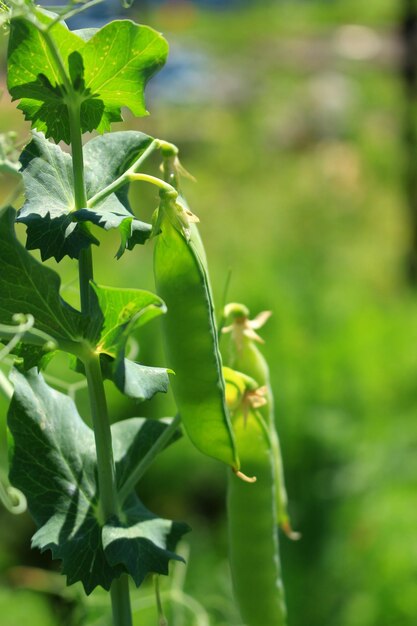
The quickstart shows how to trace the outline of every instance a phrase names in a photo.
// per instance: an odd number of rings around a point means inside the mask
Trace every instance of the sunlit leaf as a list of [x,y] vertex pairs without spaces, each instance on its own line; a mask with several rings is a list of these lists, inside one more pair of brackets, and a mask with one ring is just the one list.
[[143,290],[112,288],[92,284],[95,296],[94,305],[100,313],[96,315],[94,313],[91,320],[102,319],[97,325],[92,321],[89,331],[90,338],[95,342],[97,351],[103,353],[102,366],[104,375],[113,381],[122,393],[140,401],[151,399],[158,392],[167,392],[169,382],[168,372],[165,368],[149,367],[136,363],[125,357],[126,345],[128,338],[133,331],[165,312],[165,306],[162,300],[153,293]]
[[[68,80],[81,99],[81,131],[85,132],[97,129],[100,133],[109,130],[112,122],[121,121],[121,106],[127,107],[137,116],[146,115],[144,92],[146,84],[153,74],[160,69],[165,62],[168,50],[167,44],[162,35],[149,27],[138,25],[128,20],[119,20],[110,23],[94,33],[89,32],[84,38],[66,28],[63,23],[56,23],[50,30],[50,35],[56,43]],[[70,128],[65,81],[43,35],[35,25],[22,18],[12,19],[9,44],[8,65],[8,87],[13,99],[20,99],[19,107],[24,113],[26,119],[31,121],[34,128],[55,140],[70,143]],[[37,19],[46,25],[52,18],[38,10]]]
[[[22,170],[26,193],[26,200],[16,219],[27,226],[27,249],[40,249],[43,261],[53,256],[58,262],[66,255],[72,258],[78,258],[81,250],[98,241],[91,234],[87,228],[89,222],[108,230],[113,228],[120,229],[122,241],[121,252],[127,247],[131,248],[138,243],[143,243],[149,236],[152,227],[134,217],[128,199],[128,186],[123,187],[116,193],[110,195],[92,209],[86,208],[76,211],[73,184],[72,159],[70,155],[49,141],[40,133],[34,133],[33,138],[21,155]],[[126,131],[94,138],[83,147],[84,156],[86,189],[88,199],[113,182],[141,155],[151,142],[153,138],[136,131]]]

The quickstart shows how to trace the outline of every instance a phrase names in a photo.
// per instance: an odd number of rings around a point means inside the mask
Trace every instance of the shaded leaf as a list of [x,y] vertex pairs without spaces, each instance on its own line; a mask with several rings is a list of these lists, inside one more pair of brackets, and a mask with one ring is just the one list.
[[56,353],[55,351],[46,351],[40,346],[38,346],[27,344],[20,342],[12,352],[16,359],[14,363],[15,367],[20,371],[27,372],[33,368],[36,367],[40,369],[45,369]]
[[[116,423],[111,426],[113,442],[113,447],[118,485],[120,488],[137,465],[139,459],[143,458],[147,452],[161,435],[171,422],[173,418],[166,418],[161,420],[138,418],[130,418]],[[179,429],[170,441],[169,446],[181,437],[181,433]]]
[[[109,590],[112,580],[124,572],[130,572],[138,584],[148,572],[165,573],[170,558],[178,558],[172,552],[173,542],[188,529],[185,525],[158,518],[145,508],[136,496],[131,496],[124,510],[123,546],[120,541],[120,530],[116,537],[113,530],[121,525],[116,519],[109,520],[104,525],[100,522],[94,437],[93,431],[84,424],[70,398],[50,388],[34,369],[25,376],[15,371],[12,376],[15,392],[9,411],[9,425],[13,438],[11,481],[26,494],[30,511],[38,527],[32,544],[42,550],[51,550],[53,558],[62,560],[62,571],[67,575],[68,585],[81,580],[86,593],[90,593],[98,584]],[[149,428],[146,420],[134,419],[130,425],[122,423],[113,427],[115,438],[115,452],[119,481],[131,470],[134,454],[142,454],[167,426],[160,422]],[[140,561],[132,562],[131,552],[140,555]]]
[[77,341],[83,334],[86,323],[85,318],[62,299],[59,293],[60,285],[60,278],[54,271],[44,266],[34,259],[17,240],[14,230],[14,219],[15,213],[13,209],[9,209],[0,216],[0,239],[2,243],[0,250],[0,323],[10,324],[15,313],[31,314],[35,319],[35,327],[57,340],[68,340]]
[[116,519],[111,520],[103,527],[103,544],[106,557],[109,563],[116,567],[122,564],[138,586],[142,583],[147,574],[151,572],[167,575],[169,562],[171,559],[183,561],[183,558],[173,552],[176,545],[183,535],[191,529],[185,524],[172,522],[153,516],[142,504],[137,498],[133,497],[125,511],[126,520],[122,522]]

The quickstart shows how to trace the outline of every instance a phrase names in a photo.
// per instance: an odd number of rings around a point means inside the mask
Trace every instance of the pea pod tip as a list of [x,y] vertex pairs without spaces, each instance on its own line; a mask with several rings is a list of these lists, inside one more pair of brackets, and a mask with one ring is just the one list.
[[255,483],[257,480],[256,476],[250,477],[249,477],[239,470],[232,468],[232,470],[237,477],[243,481],[249,483]]

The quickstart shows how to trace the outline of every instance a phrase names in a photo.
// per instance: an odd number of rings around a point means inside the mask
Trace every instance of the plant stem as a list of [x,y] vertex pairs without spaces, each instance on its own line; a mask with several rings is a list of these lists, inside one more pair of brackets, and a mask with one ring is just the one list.
[[122,574],[119,578],[113,581],[110,592],[111,594],[112,603],[113,621],[115,626],[132,626],[132,614],[129,590],[129,580],[127,574]]
[[75,207],[78,210],[87,207],[87,202],[84,178],[84,165],[82,141],[80,122],[80,114],[81,104],[75,93],[68,106],[70,128],[71,142],[72,157],[74,185]]
[[[83,359],[87,379],[96,450],[100,510],[103,524],[112,517],[120,515],[120,508],[116,485],[116,477],[109,417],[104,387],[99,354],[94,352],[89,352]],[[75,92],[71,92],[68,102],[72,153],[75,208],[79,209],[87,207],[87,202],[84,175],[84,167],[80,112],[81,104]],[[111,588],[111,597],[114,626],[132,626],[129,589],[127,576],[123,576],[113,582]],[[91,246],[81,251],[79,259],[79,276],[81,311],[87,316],[90,312],[90,282],[93,278],[93,266]]]
[[[160,140],[156,139],[152,141],[152,142],[128,169],[115,180],[88,200],[88,207],[92,208],[123,186],[132,180],[131,176],[136,173],[141,164],[147,159],[150,154],[160,147]],[[150,181],[147,178],[148,182],[154,182],[154,180]],[[152,179],[159,180],[154,177],[151,177]]]
[[152,463],[154,459],[157,455],[168,443],[171,440],[179,426],[181,419],[180,415],[178,413],[168,427],[163,432],[136,467],[130,474],[119,490],[119,500],[122,505],[126,499],[134,489],[136,485]]
[[150,175],[142,173],[132,173],[128,175],[128,181],[132,182],[137,181],[147,182],[156,186],[164,191],[171,193],[176,196],[178,196],[178,192],[173,186],[157,177]]
[[113,455],[111,433],[104,387],[100,363],[100,359],[99,354],[91,353],[83,359],[86,373],[94,432],[96,446],[98,477],[101,511],[105,521],[113,516],[118,515],[119,511],[119,506],[116,488],[115,469]]
[[164,613],[162,602],[160,587],[159,580],[159,574],[154,574],[153,577],[154,585],[156,600],[158,615],[158,626],[168,626],[168,623]]
[[[80,6],[79,5],[75,8],[65,10],[61,13],[59,13],[53,21],[49,23],[47,27],[47,31],[50,31],[56,23],[66,20],[104,1],[102,0],[91,0]],[[69,6],[74,6],[71,2]],[[49,10],[53,10],[52,8]]]
[[[98,478],[101,514],[103,523],[112,517],[119,515],[120,509],[116,486],[116,481],[110,424],[100,362],[99,354],[91,353],[83,359],[86,373],[93,425],[96,448]],[[111,596],[114,626],[132,626],[132,622],[128,578],[125,574],[113,581],[110,592]]]
[[87,314],[90,309],[90,281],[93,280],[93,266],[91,246],[82,250],[81,250],[79,258],[79,280],[80,294],[81,310]]
[[[84,165],[82,139],[80,125],[80,103],[75,96],[68,105],[71,139],[75,207],[76,211],[87,207],[87,201],[84,177]],[[80,251],[79,260],[79,278],[81,309],[83,313],[88,314],[90,307],[90,282],[93,278],[93,267],[91,246]]]

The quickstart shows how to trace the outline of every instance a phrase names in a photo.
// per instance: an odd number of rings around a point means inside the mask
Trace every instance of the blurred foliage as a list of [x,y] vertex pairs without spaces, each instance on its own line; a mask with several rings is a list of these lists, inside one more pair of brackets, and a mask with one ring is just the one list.
[[[233,270],[228,299],[245,302],[253,313],[270,308],[275,314],[264,331],[265,352],[271,366],[293,523],[303,536],[299,543],[281,542],[291,626],[410,626],[416,622],[417,527],[417,419],[417,298],[405,281],[405,260],[409,239],[404,193],[402,130],[403,105],[396,38],[398,5],[394,0],[256,2],[241,12],[205,12],[188,2],[163,3],[149,13],[150,24],[165,32],[172,46],[171,60],[149,91],[148,108],[152,115],[144,120],[126,119],[125,128],[136,128],[179,144],[183,164],[198,180],[183,183],[192,210],[200,217],[217,303],[221,302],[229,266]],[[224,513],[225,474],[221,466],[196,454],[183,440],[164,453],[139,487],[145,503],[159,514],[191,522],[189,564],[179,587],[207,609],[212,626],[240,625],[231,601]],[[13,626],[30,614],[32,624],[77,626],[85,621],[78,591],[31,583],[15,566],[50,567],[47,557],[29,552],[30,520],[0,514],[1,611],[3,626]],[[110,263],[117,238],[98,233],[103,245],[95,252],[97,280],[110,285],[122,284],[153,289],[151,245]],[[145,412],[149,416],[173,414],[174,408],[169,396],[138,407],[125,401],[109,384],[110,406],[115,420]],[[157,320],[138,339],[140,358],[147,364],[163,365]],[[156,624],[150,585],[134,594],[138,625]],[[3,95],[0,130],[16,129],[23,140],[28,131],[20,115]],[[154,190],[136,187],[131,196],[139,217],[149,218],[157,202]],[[174,606],[173,626],[199,624],[190,609],[168,599],[171,581],[163,581],[166,607]],[[75,264],[64,260],[60,265],[66,298],[77,304]],[[99,591],[91,596],[89,626],[107,626],[102,614],[103,594]],[[62,358],[49,372],[61,380],[79,381]],[[85,389],[76,392],[81,414],[88,420]]]

